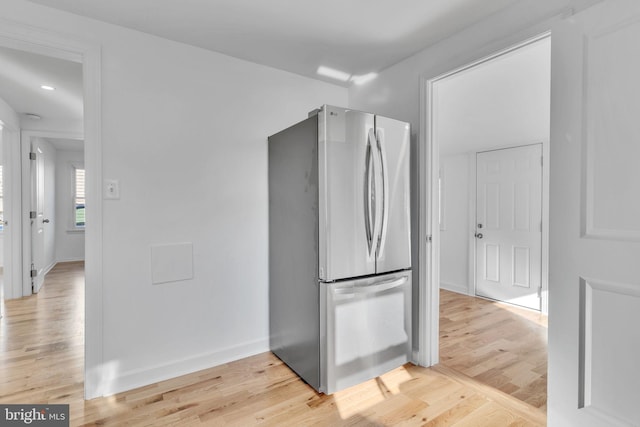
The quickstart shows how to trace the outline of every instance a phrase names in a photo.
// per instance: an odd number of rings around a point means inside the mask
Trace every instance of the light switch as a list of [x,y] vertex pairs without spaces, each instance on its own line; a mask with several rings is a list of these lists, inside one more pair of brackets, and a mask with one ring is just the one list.
[[103,195],[104,199],[119,199],[120,197],[119,184],[118,180],[112,179],[104,179]]

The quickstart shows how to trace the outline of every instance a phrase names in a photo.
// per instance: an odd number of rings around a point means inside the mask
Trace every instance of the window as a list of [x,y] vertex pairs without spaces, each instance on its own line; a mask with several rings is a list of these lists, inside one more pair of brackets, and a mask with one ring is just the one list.
[[85,170],[77,167],[73,167],[73,223],[75,228],[85,228]]

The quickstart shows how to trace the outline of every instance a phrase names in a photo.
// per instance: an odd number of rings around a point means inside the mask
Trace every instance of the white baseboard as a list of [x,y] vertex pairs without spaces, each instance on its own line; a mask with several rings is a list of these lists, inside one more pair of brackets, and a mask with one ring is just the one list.
[[443,289],[453,292],[460,293],[460,294],[469,295],[469,291],[467,286],[466,286],[455,284],[440,281],[440,288]]
[[55,261],[43,269],[43,275],[45,275],[49,273],[55,266],[58,263]]
[[84,257],[73,257],[71,258],[57,259],[56,263],[73,262],[83,261],[85,260]]
[[[54,261],[54,262],[44,268],[43,271],[42,275],[43,277],[47,274],[54,268],[57,263],[57,262]],[[38,289],[35,289],[34,292],[37,293],[40,291],[44,283],[44,280],[40,280],[42,281],[39,281],[39,285]]]
[[99,392],[103,396],[107,396],[188,374],[220,365],[264,352],[269,351],[269,339],[264,339],[246,343],[210,353],[198,355],[162,365],[119,373],[116,366],[104,366],[103,375]]

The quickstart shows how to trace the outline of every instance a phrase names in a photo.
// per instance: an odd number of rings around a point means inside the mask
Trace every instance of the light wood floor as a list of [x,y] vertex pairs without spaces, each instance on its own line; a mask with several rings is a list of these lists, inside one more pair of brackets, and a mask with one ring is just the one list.
[[482,383],[496,388],[546,412],[547,368],[547,316],[540,313],[511,305],[440,290],[440,360],[441,364],[467,375]]
[[57,265],[47,277],[42,291],[36,296],[6,302],[6,317],[0,321],[0,403],[70,403],[71,425],[171,425],[180,426],[203,425],[337,426],[342,425],[381,426],[404,425],[439,426],[545,426],[545,414],[538,409],[443,365],[427,369],[408,364],[376,379],[330,396],[319,394],[300,380],[278,359],[269,352],[109,397],[86,401],[82,399],[83,339],[83,267],[80,262]]

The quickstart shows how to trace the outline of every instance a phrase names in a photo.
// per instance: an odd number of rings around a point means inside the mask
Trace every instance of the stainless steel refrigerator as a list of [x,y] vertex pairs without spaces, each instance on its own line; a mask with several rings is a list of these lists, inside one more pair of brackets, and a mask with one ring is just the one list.
[[329,394],[378,376],[411,360],[411,323],[410,182],[410,127],[408,123],[360,111],[324,105],[307,119],[269,137],[269,257],[270,349],[315,390]]

